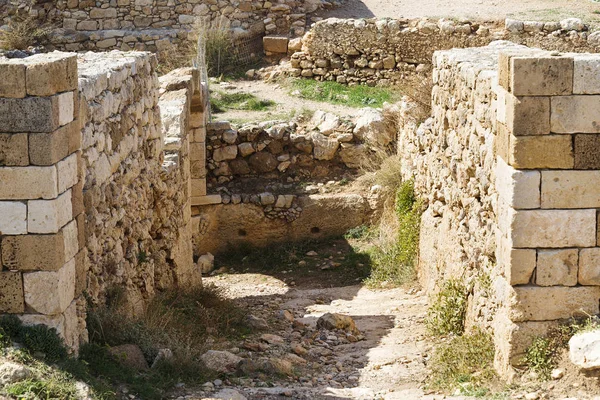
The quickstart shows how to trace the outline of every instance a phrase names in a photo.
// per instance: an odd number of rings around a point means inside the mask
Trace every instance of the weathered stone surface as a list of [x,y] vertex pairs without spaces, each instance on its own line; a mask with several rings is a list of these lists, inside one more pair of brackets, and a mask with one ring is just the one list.
[[64,238],[61,230],[58,234],[44,235],[28,235],[6,236],[1,240],[2,261],[2,265],[10,270],[31,271],[36,270],[55,271],[62,267],[66,261],[64,249]]
[[27,94],[31,96],[50,96],[59,93],[77,90],[78,81],[77,70],[77,58],[75,54],[58,52],[42,54],[34,55],[25,59],[27,66],[26,80],[27,84]]
[[52,200],[32,200],[28,202],[28,232],[33,233],[56,233],[73,218],[72,214],[71,191],[69,190],[61,195],[57,198]]
[[349,168],[359,168],[364,161],[367,156],[368,147],[363,144],[359,144],[341,143],[340,156],[345,165]]
[[0,98],[0,126],[3,132],[13,132],[17,133],[26,132],[51,132],[55,130],[59,127],[59,109],[58,96],[50,97],[27,97],[22,99]]
[[2,216],[0,219],[0,233],[6,235],[21,235],[27,233],[27,207],[25,203],[19,202],[14,202],[0,201],[0,215]]
[[575,169],[600,169],[600,135],[595,134],[591,135],[579,134],[574,137]]
[[28,314],[20,315],[19,318],[25,326],[38,325],[43,325],[55,329],[57,333],[64,341],[68,348],[76,354],[78,352],[80,333],[81,335],[77,313],[77,306],[75,301],[73,301],[62,314],[51,315],[33,314]]
[[600,171],[542,171],[542,208],[600,208],[600,186],[591,183],[600,181]]
[[78,157],[79,157],[77,153],[74,153],[62,160],[57,163],[58,187],[58,193],[64,193],[68,189],[74,186],[79,180],[78,175]]
[[576,287],[563,287],[559,286],[542,288],[538,287],[529,286],[527,287],[514,287],[515,295],[513,306],[511,310],[511,319],[516,322],[525,321],[543,321],[563,319],[569,318],[578,315],[593,315],[599,312],[600,287],[596,286]]
[[596,210],[522,210],[516,212],[512,224],[512,240],[515,248],[556,248],[579,247],[593,247],[596,243]]
[[23,280],[20,272],[0,271],[0,312],[5,313],[24,313],[24,303]]
[[542,169],[546,168],[557,169],[572,169],[574,165],[573,149],[571,136],[567,135],[546,135],[542,136],[520,136],[511,138],[511,144],[510,165],[519,169]]
[[518,170],[508,165],[502,158],[498,157],[496,169],[496,187],[498,191],[499,199],[515,209],[531,209],[540,207],[540,171],[526,171]]
[[578,280],[581,285],[593,285],[597,286],[600,285],[600,248],[596,247],[595,248],[581,249],[579,255],[579,275]]
[[543,97],[539,96],[533,97],[529,96],[525,97],[516,97],[507,93],[506,118],[506,123],[509,130],[512,134],[517,136],[534,135],[550,134],[550,97]]
[[34,165],[46,166],[55,164],[64,158],[69,154],[69,145],[71,138],[76,131],[79,135],[80,127],[77,121],[74,121],[50,133],[33,133],[29,134],[29,155],[31,163]]
[[573,58],[569,57],[538,56],[528,57],[524,56],[511,58],[511,71],[512,75],[510,85],[511,93],[516,96],[555,96],[571,94],[573,90]]
[[3,78],[0,82],[0,97],[9,98],[22,98],[26,96],[26,68],[24,64],[16,60],[4,59],[0,63],[0,74]]
[[499,266],[504,266],[505,275],[511,285],[525,285],[530,283],[534,271],[536,267],[536,250],[532,249],[514,249],[510,247],[510,243],[506,240],[499,239],[496,254]]
[[329,137],[317,132],[313,132],[311,136],[314,146],[313,150],[315,159],[320,160],[329,160],[333,159],[340,145],[339,141],[337,139]]
[[596,330],[580,333],[573,336],[569,341],[569,357],[571,362],[580,368],[586,370],[594,370],[600,368],[600,331]]
[[320,317],[317,321],[317,327],[321,329],[336,330],[336,329],[343,330],[350,332],[359,332],[354,321],[351,317],[346,315],[334,313],[326,313]]
[[0,167],[0,182],[3,182],[0,186],[0,199],[15,199],[13,200],[37,199],[41,198],[46,199],[56,198],[58,194],[58,179],[57,172],[55,167],[38,167],[30,166],[28,167]]
[[55,315],[64,312],[74,299],[75,291],[75,277],[76,271],[74,258],[57,271],[50,271],[28,272],[23,274],[23,286],[25,293],[25,304],[35,312],[46,315]]
[[29,378],[32,374],[31,370],[27,366],[11,362],[4,361],[0,366],[0,386],[4,386],[25,380]]
[[134,344],[125,344],[122,345],[111,347],[109,349],[110,354],[117,360],[122,364],[126,366],[135,370],[142,371],[149,370],[149,366],[140,347]]
[[236,158],[238,152],[238,148],[234,145],[229,145],[231,146],[227,146],[215,149],[213,153],[213,159],[217,162],[228,160],[232,160]]
[[272,171],[276,169],[278,165],[278,162],[275,156],[267,152],[261,151],[250,156],[249,161],[250,166],[258,173],[264,173]]
[[360,112],[361,117],[357,121],[353,133],[358,137],[363,139],[368,143],[375,145],[384,146],[388,145],[395,137],[395,132],[387,125],[381,112],[371,108],[361,109]]
[[290,40],[286,37],[265,36],[263,39],[263,45],[265,52],[286,54],[288,50],[288,42]]
[[575,286],[577,282],[578,263],[579,253],[579,249],[568,249],[564,250],[538,250],[536,277],[536,283],[541,286]]
[[221,351],[209,350],[200,357],[200,358],[207,368],[214,371],[222,373],[226,373],[235,371],[237,364],[243,359],[238,356],[229,352],[225,351]]
[[28,145],[28,138],[26,133],[4,134],[0,132],[0,167],[5,166],[26,166],[29,164]]
[[593,55],[576,55],[574,58],[574,71],[573,94],[600,94],[600,79],[598,76],[598,72],[600,69],[600,57]]
[[558,96],[552,97],[551,104],[551,130],[555,133],[600,133],[600,118],[596,112],[600,106],[600,95],[596,96],[574,96]]

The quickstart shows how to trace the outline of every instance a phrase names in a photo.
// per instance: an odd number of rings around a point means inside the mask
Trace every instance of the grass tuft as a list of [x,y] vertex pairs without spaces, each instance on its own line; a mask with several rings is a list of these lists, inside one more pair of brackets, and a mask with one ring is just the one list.
[[7,29],[4,30],[0,29],[0,48],[8,50],[24,50],[31,46],[34,46],[44,44],[46,37],[51,31],[51,27],[46,24],[41,24],[40,21],[32,17],[25,17],[15,16],[9,23]]
[[287,84],[291,91],[299,91],[301,98],[311,100],[336,104],[341,104],[356,108],[369,107],[378,108],[382,107],[384,102],[392,102],[400,98],[400,94],[389,88],[373,87],[362,85],[350,86],[331,81],[325,81],[323,82],[310,79],[292,79]]
[[461,335],[464,331],[464,326],[467,308],[467,301],[468,291],[466,286],[458,280],[451,279],[444,282],[440,290],[436,295],[428,311],[428,316],[426,321],[427,327],[430,333],[437,336],[442,336],[450,334]]
[[457,336],[445,343],[440,344],[436,349],[429,364],[430,368],[429,387],[438,390],[452,391],[459,389],[461,394],[479,396],[487,395],[486,383],[493,379],[496,375],[493,368],[494,352],[493,340],[489,334],[476,329],[471,335]]
[[215,92],[211,98],[211,108],[213,113],[222,113],[228,110],[239,110],[260,111],[264,111],[269,109],[276,104],[274,101],[268,100],[262,100],[251,94],[247,93],[233,93]]

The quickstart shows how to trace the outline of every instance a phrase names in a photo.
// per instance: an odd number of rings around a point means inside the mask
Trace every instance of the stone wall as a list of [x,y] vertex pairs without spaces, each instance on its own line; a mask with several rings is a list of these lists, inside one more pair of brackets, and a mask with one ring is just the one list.
[[169,43],[175,43],[188,38],[188,33],[199,18],[211,21],[221,19],[223,24],[242,32],[291,35],[296,36],[304,34],[310,14],[322,6],[321,0],[281,0],[277,1],[239,0],[227,0],[223,1],[211,0],[120,0],[108,2],[100,2],[87,0],[29,1],[11,0],[0,6],[0,16],[4,16],[4,23],[8,23],[12,15],[18,13],[35,17],[42,21],[52,23],[57,29],[51,36],[51,42],[57,48],[69,51],[118,49],[126,51],[134,49],[139,50],[159,51],[169,47]]
[[599,166],[596,118],[593,112],[598,106],[597,74],[600,56],[587,54],[549,52],[497,41],[488,47],[436,52],[433,59],[432,117],[420,125],[411,116],[411,106],[405,104],[401,117],[403,127],[399,139],[403,176],[414,180],[417,192],[428,204],[422,219],[419,265],[419,280],[432,293],[447,279],[461,279],[469,288],[467,327],[480,326],[494,333],[496,349],[496,368],[505,375],[513,373],[509,366],[519,364],[525,351],[535,337],[543,335],[560,321],[578,315],[597,315],[600,296],[598,273],[598,196],[594,182]]
[[0,70],[7,79],[0,83],[0,172],[0,251],[2,263],[0,274],[0,313],[17,314],[26,323],[48,325],[57,329],[67,344],[76,351],[79,343],[86,340],[85,316],[88,303],[81,294],[93,303],[103,303],[113,288],[121,291],[130,313],[142,313],[155,291],[172,286],[197,284],[202,279],[193,262],[191,206],[190,119],[193,112],[203,114],[195,105],[204,104],[197,70],[178,70],[162,79],[161,88],[155,71],[156,59],[151,53],[122,52],[74,54],[55,52],[21,59],[0,58]]
[[455,48],[466,48],[486,45],[495,40],[509,40],[516,43],[552,50],[584,52],[596,52],[600,47],[600,31],[590,33],[587,26],[577,19],[569,19],[559,22],[541,22],[506,20],[505,24],[484,22],[420,19],[366,19],[354,20],[333,18],[316,23],[300,42],[292,42],[289,49],[292,54],[289,67],[285,69],[287,74],[322,80],[335,80],[341,83],[359,83],[387,85],[395,83],[402,84],[403,79],[416,73],[428,74],[431,69],[431,62],[434,51]]

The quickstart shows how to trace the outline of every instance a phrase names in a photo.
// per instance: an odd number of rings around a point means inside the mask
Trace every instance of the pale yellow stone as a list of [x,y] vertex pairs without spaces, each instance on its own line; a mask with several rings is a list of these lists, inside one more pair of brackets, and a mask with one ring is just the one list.
[[208,196],[192,197],[191,204],[193,206],[209,205],[214,204],[220,204],[221,202],[221,195],[206,195]]
[[72,213],[71,190],[68,190],[57,198],[52,200],[32,200],[28,202],[28,232],[33,233],[56,233],[66,224],[73,219]]
[[0,201],[0,235],[22,235],[27,233],[27,208],[26,203],[10,201]]
[[584,316],[595,315],[599,313],[600,286],[584,286],[568,287],[556,286],[552,287],[518,286],[514,288],[515,294],[511,311],[511,320],[515,322],[530,321],[547,321],[570,318],[574,316]]
[[551,102],[551,130],[555,133],[600,133],[600,116],[598,112],[600,108],[600,95],[594,96],[580,96],[560,96],[552,97]]
[[579,283],[582,285],[600,285],[600,248],[596,247],[595,248],[581,249],[579,256]]
[[538,250],[536,276],[536,284],[542,286],[574,286],[577,284],[579,249],[566,249],[564,250]]
[[74,299],[75,287],[75,260],[74,258],[57,271],[44,271],[24,273],[23,280],[25,295],[25,303],[32,311],[46,315],[56,315],[64,312]]
[[542,171],[542,208],[600,208],[600,184],[594,184],[600,181],[600,171]]
[[511,93],[516,96],[554,96],[571,94],[573,90],[573,58],[569,57],[556,57],[552,56],[532,55],[534,56],[513,57],[510,61],[511,72],[510,87]]
[[47,199],[57,198],[58,193],[58,178],[55,166],[41,167],[33,166],[27,167],[0,167],[0,200],[6,200]]
[[555,169],[572,169],[574,166],[574,160],[572,140],[571,136],[567,135],[545,135],[541,136],[511,136],[510,147],[510,165],[519,169],[542,169],[546,168]]
[[514,248],[557,248],[580,247],[593,247],[596,243],[596,210],[521,210],[515,212],[512,224],[512,239]]
[[531,209],[540,207],[540,171],[527,171],[517,170],[510,166],[500,157],[498,156],[496,170],[496,186],[499,198],[508,205],[516,209]]
[[76,153],[74,153],[69,156],[57,164],[58,182],[58,189],[59,193],[63,193],[63,192],[72,187],[78,182],[78,157]]

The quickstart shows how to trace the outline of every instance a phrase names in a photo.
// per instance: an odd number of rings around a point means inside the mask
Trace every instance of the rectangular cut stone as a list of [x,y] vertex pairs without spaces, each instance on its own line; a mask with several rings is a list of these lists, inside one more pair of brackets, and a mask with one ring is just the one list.
[[58,163],[57,165],[58,183],[58,189],[59,193],[62,193],[68,189],[74,186],[78,181],[78,153],[74,153]]
[[529,57],[515,57],[511,58],[511,66],[510,92],[516,96],[555,96],[572,94],[573,90],[573,67],[574,61],[572,57],[534,56]]
[[26,80],[27,84],[27,94],[31,96],[48,96],[63,92],[77,90],[78,85],[77,62],[77,56],[72,53],[51,52],[53,53],[40,54],[34,55],[25,59],[27,66]]
[[59,126],[63,126],[73,121],[75,114],[75,92],[68,92],[57,95],[58,111],[58,120]]
[[517,49],[503,50],[499,53],[498,60],[498,81],[499,85],[507,91],[511,91],[511,87],[512,65],[511,60],[513,57],[524,56],[532,56],[535,52],[531,49]]
[[586,316],[598,314],[599,310],[600,287],[594,286],[560,287],[562,286],[548,287],[537,287],[529,286],[527,287],[515,287],[515,301],[511,313],[511,320],[516,322],[529,321],[546,321],[570,318],[577,315]]
[[3,59],[0,63],[0,83],[0,97],[7,98],[22,98],[26,96],[26,67],[21,60],[7,59]]
[[52,96],[50,97],[27,97],[22,99],[0,98],[0,132],[51,132],[55,130],[60,126],[59,121],[59,105],[58,96]]
[[576,55],[574,58],[574,71],[573,94],[600,94],[600,77],[598,73],[600,70],[600,57],[596,55]]
[[0,133],[0,166],[26,166],[29,164],[28,143],[28,138],[26,133]]
[[574,166],[574,158],[572,146],[572,139],[570,135],[545,135],[543,136],[527,136],[511,137],[510,150],[510,165],[519,169],[542,169],[546,168],[555,169],[572,169]]
[[31,163],[35,165],[42,165],[46,166],[55,164],[64,158],[69,154],[69,140],[73,130],[79,131],[79,127],[77,122],[72,122],[50,133],[29,133],[29,155]]
[[21,235],[27,233],[27,207],[25,203],[20,202],[0,201],[0,235]]
[[598,112],[600,108],[600,95],[594,96],[579,96],[560,96],[552,97],[551,102],[551,131],[554,133],[600,133],[600,116]]
[[205,120],[205,116],[203,112],[191,112],[190,114],[189,127],[192,129],[200,129],[204,128]]
[[579,271],[578,280],[581,285],[587,285],[600,286],[600,247],[594,247],[596,248],[581,249],[579,256]]
[[588,135],[580,134],[575,136],[574,143],[575,169],[600,169],[600,135],[594,134]]
[[193,143],[205,143],[206,139],[206,131],[205,127],[201,127],[193,129],[191,141]]
[[578,269],[579,249],[566,249],[564,250],[538,250],[536,276],[536,284],[540,286],[576,286],[578,279]]
[[288,49],[288,44],[289,40],[287,37],[265,36],[263,39],[263,46],[265,52],[286,54]]
[[509,131],[516,136],[537,135],[550,134],[550,97],[516,97],[507,93],[506,118],[506,124]]
[[207,205],[216,204],[220,204],[222,200],[220,195],[216,194],[218,195],[211,195],[196,197],[192,197],[191,201],[191,205],[196,206]]
[[53,200],[32,200],[28,202],[28,231],[31,233],[56,233],[72,219],[71,191],[70,190]]
[[64,242],[63,231],[56,234],[44,235],[29,235],[5,236],[2,240],[1,254],[2,258],[2,265],[6,268],[12,270],[26,271],[43,270],[55,271],[63,266],[65,262]]
[[84,212],[84,206],[83,185],[83,181],[80,181],[74,185],[71,191],[72,199],[72,215],[77,216]]
[[525,171],[517,170],[508,165],[502,158],[498,157],[496,169],[496,187],[498,192],[498,196],[508,205],[516,209],[531,209],[540,207],[540,171]]
[[29,272],[23,274],[23,285],[25,293],[25,305],[35,312],[46,315],[56,315],[64,312],[74,299],[75,289],[75,259],[73,258],[57,271],[49,271]]
[[496,255],[498,264],[505,272],[505,276],[511,285],[524,285],[529,284],[536,266],[536,250],[530,249],[515,249],[510,247],[510,242],[506,240],[499,240],[497,246]]
[[0,199],[16,200],[37,199],[41,198],[46,199],[56,198],[58,194],[58,178],[55,166],[47,167],[27,166],[29,167],[0,167]]
[[600,171],[542,171],[542,208],[600,208]]
[[501,123],[497,123],[497,134],[495,138],[494,146],[496,155],[504,160],[508,163],[510,160],[510,141],[512,136],[505,125]]
[[63,313],[54,315],[30,314],[19,315],[18,317],[25,326],[42,325],[55,329],[58,335],[63,339],[66,346],[76,354],[77,354],[79,346],[79,322],[77,314],[77,308],[76,301],[73,301]]
[[507,97],[511,95],[501,86],[497,86],[494,90],[496,94],[496,120],[502,124],[506,124]]
[[579,247],[593,247],[596,243],[596,210],[520,210],[515,212],[512,224],[512,239],[514,248],[556,248]]
[[192,142],[194,143],[190,143],[190,158],[192,161],[196,161],[205,162],[206,160],[206,146],[204,142]]
[[25,311],[24,302],[24,298],[22,277],[20,272],[4,271],[0,271],[0,313],[22,313]]
[[75,219],[70,222],[62,229],[64,242],[63,241],[64,251],[64,262],[66,262],[73,258],[78,253],[80,248],[79,243],[79,236],[78,225]]
[[191,179],[191,186],[192,184],[191,193],[192,198],[193,197],[197,197],[204,196],[206,195],[206,180],[205,178],[203,179]]

